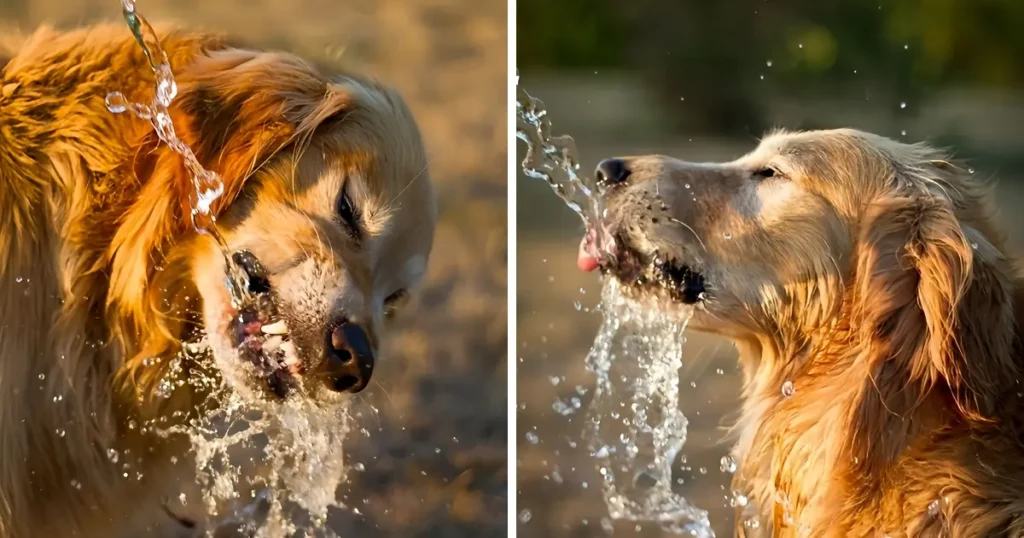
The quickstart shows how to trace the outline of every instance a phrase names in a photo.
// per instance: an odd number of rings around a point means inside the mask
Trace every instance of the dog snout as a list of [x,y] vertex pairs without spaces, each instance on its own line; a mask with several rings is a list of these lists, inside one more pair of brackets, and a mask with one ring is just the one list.
[[371,343],[366,330],[360,325],[347,321],[342,321],[331,329],[327,335],[326,355],[323,366],[325,381],[330,389],[339,392],[358,393],[366,387],[371,377],[374,366],[374,355]]
[[630,176],[631,172],[626,162],[621,159],[612,158],[601,161],[598,165],[595,174],[598,184],[606,186],[610,186],[624,182]]

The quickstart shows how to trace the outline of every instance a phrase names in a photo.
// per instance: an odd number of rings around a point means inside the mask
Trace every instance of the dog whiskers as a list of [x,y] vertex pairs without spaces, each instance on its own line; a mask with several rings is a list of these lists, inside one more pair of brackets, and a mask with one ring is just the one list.
[[391,404],[393,408],[398,415],[399,418],[404,420],[405,417],[402,415],[397,405],[390,394],[380,382],[371,378],[371,383],[375,384],[382,392]]
[[387,202],[386,206],[390,206],[394,204],[402,194],[408,190],[416,180],[420,178],[429,167],[431,160],[428,159],[424,166],[392,199]]
[[670,220],[684,227],[690,231],[694,236],[700,244],[702,248],[706,253],[707,249],[704,243],[700,237],[695,231],[692,227],[681,221],[673,217],[669,217],[669,221]]

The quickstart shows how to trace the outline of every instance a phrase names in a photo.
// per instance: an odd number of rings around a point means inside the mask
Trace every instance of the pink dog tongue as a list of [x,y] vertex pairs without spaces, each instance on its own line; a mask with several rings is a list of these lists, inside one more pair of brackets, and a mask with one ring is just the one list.
[[594,243],[592,239],[592,234],[588,232],[588,234],[582,239],[579,247],[577,263],[579,269],[586,272],[591,272],[599,266],[599,260]]

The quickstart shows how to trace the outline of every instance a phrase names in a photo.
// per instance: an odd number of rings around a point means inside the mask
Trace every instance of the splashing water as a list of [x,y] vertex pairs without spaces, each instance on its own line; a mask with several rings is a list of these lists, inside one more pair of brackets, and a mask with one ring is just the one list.
[[[686,440],[687,420],[679,409],[679,373],[683,335],[690,313],[668,312],[624,298],[619,282],[613,278],[606,278],[600,308],[603,315],[602,325],[586,361],[587,367],[597,378],[595,393],[587,413],[586,436],[602,477],[602,492],[611,517],[618,520],[655,522],[668,532],[706,538],[714,537],[707,512],[691,505],[686,499],[672,491],[672,465]],[[543,103],[517,85],[517,137],[528,145],[522,168],[528,177],[545,180],[565,203],[582,218],[598,253],[603,256],[614,256],[616,242],[604,223],[603,186],[580,176],[575,143],[571,137],[551,135],[551,122]],[[564,402],[557,401],[553,408],[563,416],[574,410]]]
[[604,191],[603,186],[579,173],[578,156],[574,140],[568,136],[554,136],[551,132],[551,122],[542,101],[529,95],[525,90],[517,85],[516,117],[517,137],[527,144],[527,153],[522,163],[523,172],[531,178],[544,180],[567,205],[580,216],[585,224],[598,253],[603,256],[613,256],[615,240],[603,223],[606,215],[602,197]]
[[[203,505],[212,522],[212,529],[235,529],[260,537],[290,536],[301,529],[309,536],[333,536],[328,529],[323,528],[329,508],[342,506],[335,498],[336,488],[347,479],[348,469],[344,464],[343,443],[351,428],[349,412],[344,404],[327,405],[304,398],[290,398],[280,401],[251,401],[230,388],[218,373],[205,340],[186,345],[171,364],[158,396],[169,399],[175,390],[186,384],[209,391],[206,401],[198,406],[202,411],[184,425],[170,427],[157,423],[148,424],[159,436],[184,435],[191,441],[197,483],[201,488]],[[199,366],[183,372],[184,364]]]
[[138,118],[149,121],[160,139],[182,157],[191,177],[194,189],[191,205],[191,218],[195,229],[201,233],[209,234],[216,240],[224,253],[228,274],[227,283],[233,299],[238,305],[246,302],[247,277],[244,271],[228,257],[226,242],[217,230],[212,205],[224,193],[224,183],[218,174],[203,167],[189,146],[177,136],[169,110],[170,106],[178,91],[169,60],[152,27],[136,10],[134,0],[121,0],[122,15],[133,35],[145,54],[156,81],[153,100],[148,104],[130,102],[121,92],[113,91],[106,96],[106,107],[111,112],[117,114],[129,111]]
[[594,456],[599,462],[605,500],[612,518],[633,521],[654,521],[666,531],[698,537],[714,537],[706,512],[691,505],[686,499],[672,491],[672,465],[685,443],[688,421],[679,408],[679,370],[682,365],[683,334],[690,317],[688,312],[666,312],[623,296],[618,280],[608,279],[603,287],[601,307],[603,322],[587,360],[587,367],[598,379],[588,415],[586,435]]
[[[335,536],[330,530],[323,528],[330,506],[341,506],[335,498],[336,489],[347,477],[341,445],[350,430],[350,418],[345,404],[325,404],[300,397],[274,401],[249,398],[234,390],[223,380],[205,340],[185,345],[166,371],[166,376],[158,385],[156,397],[168,398],[185,384],[207,394],[205,401],[197,406],[199,414],[180,426],[167,426],[164,417],[141,426],[161,436],[183,435],[190,439],[198,485],[202,488],[203,504],[212,521],[211,533],[218,529],[231,528],[260,537],[288,536],[302,531],[304,536]],[[263,277],[260,262],[248,251],[229,252],[226,242],[217,229],[212,205],[225,192],[221,176],[203,167],[187,144],[177,137],[169,108],[178,91],[169,60],[151,26],[136,10],[134,0],[121,0],[123,17],[145,55],[156,78],[154,97],[149,104],[131,103],[121,92],[110,92],[105,99],[108,110],[116,114],[128,112],[151,123],[160,139],[182,157],[193,182],[191,221],[198,232],[214,237],[224,255],[227,272],[225,282],[241,324],[257,319],[268,326],[279,316],[270,291],[254,291],[250,284]]]

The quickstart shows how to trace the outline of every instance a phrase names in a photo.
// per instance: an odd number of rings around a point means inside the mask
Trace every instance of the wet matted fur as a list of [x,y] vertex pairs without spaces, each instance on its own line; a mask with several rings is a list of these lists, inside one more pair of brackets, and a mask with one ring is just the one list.
[[[165,519],[170,533],[185,531],[163,513],[162,498],[175,498],[192,480],[187,465],[167,463],[182,448],[135,427],[148,419],[190,410],[200,396],[186,386],[168,399],[154,398],[154,388],[183,340],[205,330],[211,340],[223,340],[231,311],[223,284],[223,260],[209,237],[196,234],[189,221],[190,180],[179,156],[160,143],[147,122],[105,110],[104,96],[118,89],[134,101],[148,102],[154,82],[142,52],[123,25],[102,25],[69,32],[42,29],[20,40],[6,36],[0,46],[0,427],[0,537],[153,535]],[[213,206],[231,248],[248,248],[266,264],[293,332],[314,364],[323,353],[323,334],[339,316],[360,321],[374,346],[385,336],[387,315],[422,276],[431,247],[436,211],[420,133],[402,99],[392,89],[353,75],[329,75],[293,55],[234,47],[221,36],[164,28],[159,31],[178,79],[179,93],[172,110],[179,136],[195,149],[199,160],[225,178],[225,195]],[[339,221],[337,207],[341,191],[346,191],[355,207],[356,230]],[[315,389],[308,397],[328,399],[345,396]],[[124,455],[116,465],[107,454],[111,448]]]
[[[954,164],[944,153],[923,145],[909,145],[854,130],[771,133],[754,152],[727,164],[695,164],[661,156],[627,157],[600,167],[611,184],[608,196],[609,225],[622,247],[604,269],[628,280],[631,290],[693,304],[692,329],[726,336],[738,346],[744,375],[743,402],[732,453],[740,463],[732,486],[751,500],[737,510],[736,534],[749,536],[873,537],[1024,536],[1024,417],[1020,329],[1024,292],[986,190],[967,168]],[[591,247],[584,241],[581,261]],[[754,516],[760,526],[745,525]]]

